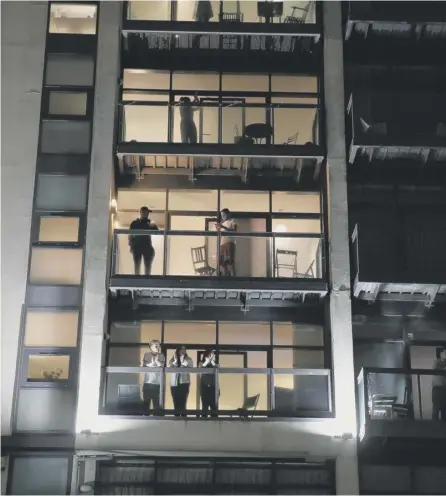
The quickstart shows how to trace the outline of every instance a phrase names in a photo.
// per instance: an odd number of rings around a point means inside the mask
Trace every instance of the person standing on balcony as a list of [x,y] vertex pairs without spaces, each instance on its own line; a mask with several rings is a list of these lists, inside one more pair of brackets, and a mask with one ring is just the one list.
[[[136,275],[140,275],[141,262],[144,258],[145,274],[148,277],[151,273],[151,269],[155,254],[155,251],[152,245],[151,235],[129,235],[129,242],[130,250],[133,256],[134,264],[134,270]],[[150,210],[146,205],[140,208],[140,217],[132,222],[130,226],[130,230],[158,230],[156,224],[149,219]]]
[[237,223],[231,216],[230,210],[226,208],[221,211],[220,218],[220,222],[216,224],[217,231],[221,232],[220,243],[220,275],[231,276],[235,276],[235,238],[227,235],[226,233],[235,232],[237,231]]
[[[212,412],[216,412],[218,408],[216,398],[216,382],[215,373],[210,373],[206,374],[201,374],[200,381],[200,394],[203,413],[202,417],[206,419],[208,410]],[[216,362],[215,352],[212,350],[206,350],[203,354],[202,360],[199,362],[199,367],[215,369],[219,366]],[[211,417],[217,417],[217,413],[211,413]]]
[[[155,415],[161,415],[160,401],[161,381],[161,375],[165,372],[161,371],[156,371],[146,372],[144,376],[143,397],[144,403],[148,406],[149,414],[151,411],[151,404],[153,407],[153,411]],[[150,352],[145,353],[143,359],[143,367],[155,368],[158,367],[164,367],[165,362],[165,358],[161,350],[161,343],[157,340],[152,340],[149,345],[150,349]]]
[[433,420],[439,420],[446,421],[446,346],[437,350],[437,357],[433,365],[433,369],[437,371],[442,371],[445,375],[437,375],[432,377],[432,401],[433,405],[432,412],[432,416]]
[[[175,372],[171,374],[171,391],[175,412],[175,416],[179,416],[180,414],[185,417],[186,416],[185,412],[190,388],[190,374],[186,371],[182,372]],[[193,367],[193,360],[188,356],[186,348],[183,344],[175,352],[168,365],[169,367],[182,368]]]
[[181,97],[179,102],[180,108],[180,112],[181,122],[180,120],[181,139],[182,143],[197,144],[197,130],[196,125],[194,121],[194,113],[200,108],[196,106],[193,106],[200,102],[196,94],[192,103],[189,97]]

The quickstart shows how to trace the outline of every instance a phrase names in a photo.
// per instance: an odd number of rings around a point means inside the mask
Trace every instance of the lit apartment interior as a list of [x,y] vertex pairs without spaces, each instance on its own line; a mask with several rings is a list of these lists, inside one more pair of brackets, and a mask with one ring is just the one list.
[[[117,212],[114,219],[114,229],[128,229],[132,221],[139,216],[139,210],[144,204],[152,211],[151,217],[161,232],[152,234],[152,243],[155,250],[155,256],[152,268],[152,275],[173,275],[197,276],[205,264],[214,270],[211,275],[217,275],[218,239],[215,226],[218,216],[218,201],[221,208],[229,208],[237,224],[238,231],[235,264],[237,277],[299,277],[322,278],[322,227],[319,192],[292,192],[236,190],[184,190],[164,189],[143,191],[128,189],[119,189],[117,195]],[[115,239],[117,247],[115,274],[133,274],[133,261],[128,246],[128,234],[118,230]],[[193,253],[201,248],[206,257],[203,263],[197,263]],[[184,232],[179,236],[172,234],[164,234],[162,231],[192,231],[191,236]]]

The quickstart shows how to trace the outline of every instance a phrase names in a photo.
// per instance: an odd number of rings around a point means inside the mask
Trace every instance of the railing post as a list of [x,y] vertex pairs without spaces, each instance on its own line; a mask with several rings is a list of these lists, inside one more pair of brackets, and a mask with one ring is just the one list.
[[417,381],[418,395],[418,399],[420,415],[420,420],[423,420],[423,412],[421,394],[421,387],[420,374],[417,373]]
[[220,260],[221,258],[221,233],[219,230],[217,233],[217,276],[220,276],[221,274]]
[[270,410],[272,413],[275,409],[275,403],[274,384],[274,373],[272,369],[269,370],[270,379],[269,383],[270,387]]
[[117,234],[113,231],[112,244],[112,257],[111,276],[114,276],[116,273],[116,252],[118,248],[117,238]]
[[219,371],[218,367],[216,367],[214,368],[215,380],[215,403],[217,411],[219,410],[219,392],[220,394],[219,385]]
[[164,231],[163,238],[163,274],[161,275],[166,276],[167,274],[167,262],[168,252],[167,237],[166,231]]

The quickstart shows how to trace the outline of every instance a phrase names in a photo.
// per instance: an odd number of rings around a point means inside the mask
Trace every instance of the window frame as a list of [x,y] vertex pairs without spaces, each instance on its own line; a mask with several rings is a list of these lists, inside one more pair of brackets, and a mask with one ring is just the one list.
[[[99,2],[95,1],[89,1],[83,2],[78,0],[66,1],[60,0],[58,1],[50,1],[49,3],[48,16],[47,35],[81,36],[94,37],[98,37],[99,8],[100,10]],[[76,33],[78,32],[70,33],[64,33],[54,32],[50,31],[51,11],[52,6],[57,4],[66,5],[80,5],[95,6],[95,29],[94,33]]]
[[[78,357],[79,352],[77,348],[69,348],[61,347],[57,348],[49,347],[23,347],[20,375],[20,389],[75,389],[76,381],[77,381]],[[28,366],[30,356],[68,356],[69,360],[68,369],[68,379],[51,381],[42,379],[43,380],[28,381]]]
[[[85,212],[79,211],[65,212],[67,211],[62,212],[44,211],[36,209],[33,213],[31,236],[31,242],[32,246],[38,246],[83,247],[85,243],[86,233],[86,226],[87,220]],[[79,221],[77,237],[76,241],[65,242],[53,241],[39,241],[41,218],[52,217],[56,218],[60,217],[73,218],[77,218]]]
[[[41,120],[90,120],[93,118],[94,96],[94,92],[92,87],[72,86],[51,86],[43,88],[42,99],[42,109]],[[86,109],[85,114],[78,115],[72,114],[54,114],[50,112],[50,103],[51,93],[71,93],[86,94]]]

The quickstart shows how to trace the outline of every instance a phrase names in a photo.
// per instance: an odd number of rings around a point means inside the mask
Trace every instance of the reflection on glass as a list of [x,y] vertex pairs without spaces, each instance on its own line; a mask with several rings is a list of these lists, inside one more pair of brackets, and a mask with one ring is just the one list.
[[167,142],[168,134],[168,106],[142,105],[124,105],[124,141],[128,142],[132,141],[145,142]]
[[372,419],[393,419],[397,418],[401,415],[406,416],[408,407],[408,382],[407,377],[403,374],[377,373],[367,373],[368,401],[369,414]]
[[272,193],[272,212],[282,213],[320,213],[320,197],[319,193],[282,192],[274,191]]
[[49,27],[49,33],[68,34],[73,34],[92,35],[96,34],[97,6],[93,4],[83,3],[83,4],[57,3],[51,3]]

